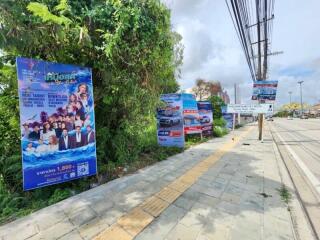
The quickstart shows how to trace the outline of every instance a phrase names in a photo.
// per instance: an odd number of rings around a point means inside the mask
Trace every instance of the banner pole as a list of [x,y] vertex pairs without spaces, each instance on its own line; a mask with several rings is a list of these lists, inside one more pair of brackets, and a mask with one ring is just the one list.
[[234,142],[235,138],[234,140],[235,132],[235,122],[236,116],[235,118],[235,113],[233,113],[233,125],[232,129],[233,135],[232,139]]
[[263,137],[263,113],[262,115],[260,112],[258,121],[259,133],[259,140],[262,141]]

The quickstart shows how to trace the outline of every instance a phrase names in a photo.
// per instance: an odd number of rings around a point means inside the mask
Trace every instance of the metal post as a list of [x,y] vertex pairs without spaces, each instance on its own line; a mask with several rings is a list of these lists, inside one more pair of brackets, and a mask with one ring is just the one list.
[[259,114],[259,121],[258,119],[259,123],[258,121],[259,127],[259,139],[260,141],[263,140],[263,120],[264,116],[263,114]]
[[303,108],[302,93],[302,83],[305,81],[299,81],[298,84],[300,84],[300,97],[301,111],[301,117],[303,114]]
[[289,93],[290,104],[289,107],[289,115],[292,116],[293,114],[292,113],[291,106],[292,102],[291,99],[292,91],[287,92]]
[[[237,104],[238,103],[237,100],[238,96],[237,93],[238,95],[237,90],[237,84],[234,84],[234,103]],[[238,125],[239,123],[239,117],[240,113],[237,113],[238,119]],[[234,122],[236,118],[234,115]]]
[[290,101],[290,107],[292,103],[291,99],[291,96],[292,92],[291,91],[287,92],[289,93]]

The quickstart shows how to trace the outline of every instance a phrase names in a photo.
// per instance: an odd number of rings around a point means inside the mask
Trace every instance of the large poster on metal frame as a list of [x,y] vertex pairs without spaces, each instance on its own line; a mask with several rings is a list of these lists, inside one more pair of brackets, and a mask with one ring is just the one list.
[[19,92],[20,107],[21,139],[23,174],[23,186],[24,190],[28,190],[41,187],[64,182],[79,178],[96,174],[97,170],[93,95],[92,74],[90,68],[18,57],[16,60]]

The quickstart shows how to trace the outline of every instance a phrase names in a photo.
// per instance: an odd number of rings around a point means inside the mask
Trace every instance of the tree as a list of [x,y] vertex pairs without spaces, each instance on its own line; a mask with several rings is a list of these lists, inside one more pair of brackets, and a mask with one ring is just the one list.
[[222,112],[221,108],[226,105],[221,97],[217,96],[212,96],[208,98],[208,101],[210,101],[212,105],[213,109],[213,118],[216,119],[220,119],[222,116]]
[[198,78],[195,83],[196,86],[192,88],[192,92],[195,94],[196,98],[200,100],[200,101],[206,99],[211,96],[218,96],[222,93],[222,89],[221,85],[219,81],[207,81],[204,79]]
[[218,96],[222,93],[222,89],[221,85],[219,81],[209,81],[207,84],[208,91],[210,96]]
[[[282,105],[281,110],[286,111],[297,111],[298,109],[298,112],[301,108],[301,104],[299,103],[294,102],[290,104],[286,104]],[[303,105],[303,109],[307,109],[311,106],[305,103]]]
[[197,98],[201,101],[202,100],[204,99],[202,98],[208,95],[208,84],[204,79],[198,78],[196,81],[196,85],[192,90],[196,97]]

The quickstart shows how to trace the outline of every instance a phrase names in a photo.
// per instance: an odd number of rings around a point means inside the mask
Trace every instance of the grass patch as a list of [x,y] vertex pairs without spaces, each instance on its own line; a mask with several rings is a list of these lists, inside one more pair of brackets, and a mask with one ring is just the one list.
[[279,193],[281,197],[282,201],[284,201],[285,202],[287,206],[287,210],[290,211],[290,209],[289,204],[292,198],[292,196],[290,192],[285,186],[286,185],[281,185],[283,186],[279,189],[276,190],[279,192]]

